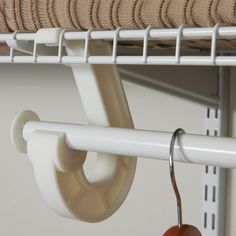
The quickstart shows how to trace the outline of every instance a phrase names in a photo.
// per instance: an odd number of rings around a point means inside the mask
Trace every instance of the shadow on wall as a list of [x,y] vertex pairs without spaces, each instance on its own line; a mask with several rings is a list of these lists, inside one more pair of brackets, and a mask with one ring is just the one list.
[[169,66],[167,70],[167,66],[120,66],[119,71],[123,79],[132,82],[176,96],[188,99],[203,105],[216,106],[217,102],[217,81],[218,67],[208,67],[186,66]]

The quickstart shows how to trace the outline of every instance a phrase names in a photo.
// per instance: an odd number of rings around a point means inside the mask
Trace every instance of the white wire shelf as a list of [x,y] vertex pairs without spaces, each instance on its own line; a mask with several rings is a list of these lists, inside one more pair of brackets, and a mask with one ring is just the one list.
[[[57,42],[50,46],[50,33],[48,38],[45,38],[45,44],[37,40],[38,33],[23,33],[19,32],[4,34],[0,34],[0,42],[9,45],[9,54],[0,55],[0,63],[10,63],[63,64],[112,64],[155,65],[181,65],[232,66],[236,65],[236,54],[233,53],[233,49],[227,51],[227,55],[222,55],[219,49],[217,51],[217,39],[231,40],[236,39],[236,26],[217,26],[210,28],[188,28],[180,27],[176,29],[156,29],[148,28],[145,30],[128,30],[118,29],[114,31],[91,30],[83,32],[72,32],[61,29]],[[181,55],[183,46],[182,41],[205,40],[211,41],[208,55],[203,54],[199,51],[199,56],[195,51],[193,55]],[[89,46],[90,42],[95,40],[106,40],[111,41],[113,47],[111,55],[89,55]],[[165,42],[169,40],[173,41],[175,46],[173,55],[162,55],[161,50],[156,49],[154,54],[149,55],[149,51],[148,46],[150,41]],[[118,44],[131,41],[136,41],[140,44],[141,55],[130,55],[127,51],[127,55],[118,55]],[[84,41],[84,55],[67,56],[63,50],[66,41]],[[15,50],[27,53],[27,55],[16,55]]]

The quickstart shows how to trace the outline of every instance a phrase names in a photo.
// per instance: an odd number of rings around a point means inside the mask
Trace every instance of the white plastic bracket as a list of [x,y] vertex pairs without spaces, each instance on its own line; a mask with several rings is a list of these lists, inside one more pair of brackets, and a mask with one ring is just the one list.
[[[126,98],[122,84],[117,70],[116,65],[106,65],[102,64],[98,65],[84,64],[73,64],[71,66],[79,92],[88,120],[91,125],[107,126],[125,128],[134,128],[131,116]],[[122,195],[117,194],[117,201],[110,207],[117,209],[124,200],[129,191],[134,176],[136,165],[136,158],[122,157],[101,153],[97,153],[97,166],[91,179],[94,183],[103,181],[112,183],[113,187],[123,188]],[[88,56],[97,55],[112,55],[112,48],[110,43],[102,41],[94,41],[90,40],[91,29],[89,30],[85,41],[80,42],[78,41],[70,41],[66,42],[67,52],[69,56],[78,56],[83,55],[86,63],[88,62]],[[125,182],[123,182],[123,186],[118,187],[117,182],[111,181],[113,176],[117,176],[117,173],[121,172],[119,165],[125,161],[127,166],[129,166]],[[104,167],[108,165],[110,166],[110,171],[103,171]],[[117,37],[119,32],[117,31]]]
[[[71,66],[79,92],[88,120],[91,125],[107,126],[125,128],[134,128],[131,116],[126,98],[122,84],[117,70],[116,65],[108,65],[102,64],[98,65],[84,64],[73,64]],[[112,55],[112,48],[110,43],[97,40],[93,42],[90,38],[91,30],[87,34],[85,41],[70,41],[66,42],[67,51],[69,56],[84,56],[84,59],[87,63],[88,56],[95,55]],[[118,156],[98,153],[98,160],[105,163],[113,163],[117,160],[127,158],[125,157],[119,158]],[[95,172],[92,178],[96,183],[101,177],[101,172]],[[132,160],[128,160],[132,163],[134,170],[136,165],[136,159]],[[110,178],[110,172],[107,177],[105,173],[102,177],[103,179]],[[116,168],[114,168],[112,176],[115,174]]]
[[[34,170],[39,187],[45,199],[54,210],[62,215],[75,218],[89,222],[99,222],[111,216],[121,205],[124,201],[130,189],[136,169],[136,164],[137,158],[131,158],[127,156],[114,155],[103,153],[97,153],[97,162],[92,176],[88,179],[84,171],[83,166],[87,153],[82,155],[76,151],[77,155],[81,155],[79,169],[74,174],[58,166],[59,158],[63,163],[67,162],[69,166],[73,166],[73,160],[74,152],[70,151],[66,148],[64,135],[60,133],[44,132],[36,131],[29,139],[27,145],[27,152],[33,162]],[[122,84],[115,65],[104,65],[76,64],[71,66],[73,71],[84,109],[90,124],[94,125],[118,127],[123,128],[134,128],[133,123]],[[88,61],[88,56],[92,54],[98,55],[103,54],[108,55],[112,54],[110,43],[101,41],[91,42],[89,30],[85,41],[65,41],[64,38],[65,29],[41,29],[37,34],[34,42],[33,57],[34,61],[37,61],[38,49],[39,45],[56,45],[58,49],[56,56],[61,63],[62,56],[62,48],[65,44],[69,55],[77,56],[83,54],[86,64]],[[19,151],[26,151],[26,144],[22,138],[19,138],[21,129],[31,116],[33,120],[39,118],[34,113],[27,111],[19,115],[13,124],[12,133],[13,142]]]

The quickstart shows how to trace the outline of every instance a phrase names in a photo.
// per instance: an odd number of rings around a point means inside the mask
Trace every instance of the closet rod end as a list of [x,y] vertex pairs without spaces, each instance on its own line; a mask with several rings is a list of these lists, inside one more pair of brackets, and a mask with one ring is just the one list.
[[22,134],[24,125],[29,121],[39,121],[40,119],[36,113],[30,110],[27,110],[23,111],[15,117],[14,121],[12,122],[10,134],[11,140],[12,145],[20,152],[23,153],[27,153],[27,144],[25,140],[24,141],[23,136]]

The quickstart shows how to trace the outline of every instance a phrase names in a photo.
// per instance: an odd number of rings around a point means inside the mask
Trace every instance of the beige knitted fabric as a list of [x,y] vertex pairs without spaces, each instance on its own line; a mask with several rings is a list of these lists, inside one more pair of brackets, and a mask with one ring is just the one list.
[[[227,24],[236,24],[235,8],[236,0],[0,0],[1,24],[1,30],[16,30],[21,30],[34,31],[42,27],[58,27],[75,28],[80,30],[84,29],[95,28],[114,29],[118,27],[129,28],[144,28],[148,26],[159,27],[177,27],[181,25],[211,26],[219,22]],[[7,28],[5,23],[7,23]]]
[[0,1],[0,29],[2,32],[6,32],[9,31],[9,30],[6,24],[6,21],[4,9],[4,2],[2,1]]
[[149,26],[156,27],[177,27],[181,25],[190,25],[206,27],[207,26],[212,26],[217,23],[230,24],[236,24],[236,19],[235,8],[236,0],[0,0],[0,21],[1,31],[13,30],[18,30],[35,31],[40,28],[45,27],[60,27],[73,28],[81,30],[92,28],[114,29],[118,27],[138,29],[136,28],[145,28]]
[[[149,26],[158,28],[169,27],[177,27],[183,25],[188,25],[204,27],[216,25],[216,23],[229,24],[236,24],[236,0],[0,0],[0,31],[3,32],[20,30],[21,31],[36,31],[40,28],[59,27],[81,30],[86,30],[91,28],[102,29],[115,29],[118,27],[136,29],[142,29]],[[203,40],[197,43],[188,42],[188,45],[194,47],[209,48],[209,43]],[[234,41],[225,41],[220,42],[221,46],[227,48],[235,45]]]

